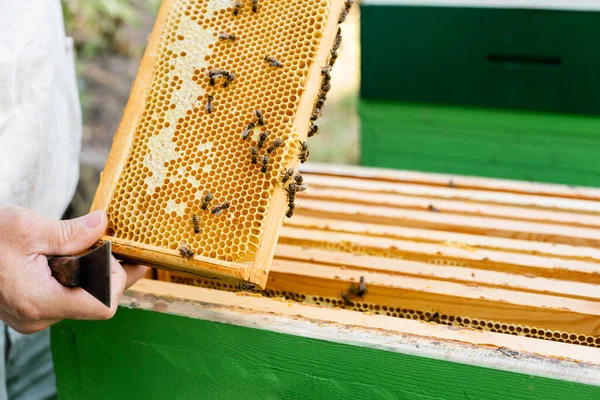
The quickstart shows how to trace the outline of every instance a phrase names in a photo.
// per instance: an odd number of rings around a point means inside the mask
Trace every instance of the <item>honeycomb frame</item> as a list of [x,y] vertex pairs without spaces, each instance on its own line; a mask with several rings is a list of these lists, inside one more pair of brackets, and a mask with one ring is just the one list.
[[[198,88],[207,85],[205,75],[210,68],[225,68],[217,63],[219,52],[236,56],[235,61],[240,65],[240,51],[222,50],[230,43],[222,43],[216,38],[224,26],[213,28],[232,14],[233,0],[164,0],[161,6],[119,127],[115,135],[110,153],[91,210],[106,210],[109,218],[109,228],[101,240],[111,240],[114,254],[120,259],[141,262],[162,268],[186,272],[205,277],[251,282],[264,289],[287,206],[286,193],[281,185],[277,186],[280,170],[297,167],[299,163],[293,142],[306,140],[311,116],[321,85],[321,69],[326,64],[338,30],[338,20],[346,0],[293,0],[282,4],[274,0],[260,0],[258,14],[274,7],[310,7],[315,5],[318,12],[317,22],[307,14],[303,25],[311,23],[303,39],[312,39],[312,54],[303,55],[296,78],[292,83],[295,101],[287,104],[285,124],[276,119],[276,130],[269,129],[272,137],[285,137],[290,144],[286,149],[277,150],[268,178],[262,178],[264,189],[260,194],[258,212],[261,223],[243,231],[252,231],[253,239],[246,233],[240,238],[235,230],[223,233],[232,226],[219,225],[215,231],[213,221],[201,232],[205,245],[192,247],[196,254],[188,259],[181,256],[178,249],[181,244],[188,244],[189,232],[180,233],[184,229],[190,229],[191,216],[197,209],[198,193],[205,193],[204,188],[198,189],[193,200],[182,201],[174,183],[182,184],[189,195],[191,189],[189,180],[169,178],[162,170],[177,171],[183,175],[190,173],[189,164],[175,168],[172,160],[148,150],[150,138],[160,136],[163,130],[175,123],[173,138],[181,132],[182,118],[172,121],[165,117],[169,107],[177,110],[179,99],[184,105],[178,115],[205,117],[204,96],[210,92]],[[171,84],[177,91],[182,85],[183,77],[169,75],[161,82],[159,68],[164,68],[165,53],[172,58],[173,48],[181,51],[177,56],[194,58],[200,64],[184,76],[196,84],[191,92],[196,102],[172,96]],[[209,45],[197,42],[177,47],[177,40],[184,40],[185,35],[197,28],[202,25],[200,32],[210,32]],[[227,145],[237,141],[242,127],[248,122],[253,109],[246,109],[245,121],[235,117],[236,128],[218,138]],[[224,188],[235,191],[237,175],[227,174],[227,168],[217,168],[214,175]],[[222,252],[224,242],[232,248],[237,244],[252,243],[252,248],[242,255]],[[159,143],[159,149],[187,146],[187,142],[180,137],[173,143]],[[216,98],[214,107],[237,104],[239,97],[232,96],[221,102]],[[270,78],[270,82],[285,87],[291,75],[287,71],[283,78]],[[165,161],[161,171],[152,164],[140,165],[142,160]],[[244,0],[243,21],[249,22],[250,2]],[[191,136],[196,140],[215,127],[204,123],[201,135]],[[265,23],[266,18],[258,18],[251,24],[277,28]],[[166,100],[162,115],[156,104],[162,105],[164,97],[173,98],[173,104]],[[154,215],[161,211],[168,215],[161,220]],[[267,116],[278,107],[268,104]],[[160,200],[144,200],[143,188],[147,195]],[[226,160],[229,154],[223,150],[218,157]],[[221,129],[230,116],[224,116],[220,123]],[[236,30],[235,20],[226,29]],[[147,206],[162,201],[162,207]],[[291,31],[290,35],[297,39],[298,32]],[[168,233],[164,235],[156,234],[161,229]],[[239,77],[244,71],[232,71]],[[221,203],[224,197],[214,193]],[[155,241],[151,235],[164,237]],[[205,11],[204,16],[199,15],[198,9]],[[164,206],[167,196],[172,201]],[[170,217],[176,222],[163,222]],[[186,18],[185,25],[181,20],[183,14]],[[143,183],[132,179],[141,177]],[[173,60],[168,66],[175,69]],[[152,186],[152,176],[157,182]]]
[[[371,314],[390,316],[396,318],[418,320],[435,324],[445,325],[457,329],[466,328],[476,330],[564,343],[590,347],[600,348],[600,337],[550,329],[536,325],[524,325],[491,320],[483,318],[474,318],[463,315],[436,313],[429,309],[414,309],[397,307],[375,302],[361,301],[354,301],[351,305],[347,305],[339,298],[329,297],[303,292],[267,289],[256,293],[268,298],[279,298],[305,304],[310,304],[324,307],[351,310]],[[168,273],[159,275],[159,280],[174,283],[232,292],[240,292],[240,289],[233,285],[222,283],[178,273]]]

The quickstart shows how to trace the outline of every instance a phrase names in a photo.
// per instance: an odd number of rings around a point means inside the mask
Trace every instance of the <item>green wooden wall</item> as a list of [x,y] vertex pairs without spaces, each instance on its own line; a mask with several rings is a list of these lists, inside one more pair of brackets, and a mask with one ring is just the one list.
[[483,8],[435,7],[366,4],[361,7],[361,97],[371,99],[549,111],[600,114],[600,53],[597,42],[600,37],[600,12]]
[[361,132],[361,162],[365,165],[392,168],[560,183],[579,185],[600,186],[600,118],[587,116],[480,109],[363,100],[360,104]]
[[600,54],[595,38],[600,38],[600,12],[575,11],[385,5],[365,3],[361,8],[361,164],[369,166],[583,185],[600,186]]
[[52,327],[52,346],[60,399],[305,399],[390,399],[433,400],[484,399],[513,400],[536,399],[552,400],[577,399],[600,399],[600,387],[591,386],[454,363],[284,334],[141,310],[121,308],[111,321],[66,321]]

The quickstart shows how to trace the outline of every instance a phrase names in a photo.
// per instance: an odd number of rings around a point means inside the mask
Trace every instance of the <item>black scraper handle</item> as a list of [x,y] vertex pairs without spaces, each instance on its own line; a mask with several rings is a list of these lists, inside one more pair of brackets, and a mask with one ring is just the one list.
[[67,257],[55,257],[48,260],[49,266],[52,272],[52,276],[61,284],[68,287],[79,287],[81,284],[81,267],[79,261],[80,256],[69,256]]

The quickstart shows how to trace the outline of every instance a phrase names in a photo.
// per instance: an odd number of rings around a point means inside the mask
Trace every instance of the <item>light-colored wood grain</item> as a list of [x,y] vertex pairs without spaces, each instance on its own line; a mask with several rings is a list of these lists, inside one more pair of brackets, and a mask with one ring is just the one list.
[[553,242],[572,245],[596,247],[600,246],[600,230],[596,229],[562,225],[510,220],[464,215],[457,215],[424,211],[409,210],[387,207],[365,205],[346,202],[344,203],[300,198],[297,213],[303,215],[338,219],[342,220],[437,230],[525,240]]
[[588,187],[582,187],[557,184],[552,184],[470,176],[466,176],[412,171],[339,165],[333,166],[329,164],[310,163],[303,166],[302,171],[316,175],[331,176],[342,176],[360,178],[372,181],[384,181],[444,187],[448,187],[451,181],[456,188],[470,189],[554,197],[559,197],[600,201],[600,189]]
[[504,205],[510,205],[531,208],[536,208],[575,212],[579,213],[600,214],[600,203],[596,201],[561,197],[543,196],[532,194],[522,194],[498,191],[456,188],[423,185],[407,183],[401,183],[344,177],[312,175],[306,174],[307,181],[315,185],[324,187],[357,190],[379,193],[398,194],[409,196],[418,196],[443,199]]
[[364,223],[326,218],[318,218],[299,215],[294,218],[286,221],[286,226],[338,232],[359,234],[363,235],[420,242],[436,243],[447,246],[466,248],[477,248],[542,256],[554,258],[572,259],[591,262],[600,262],[600,250],[596,248],[576,246],[561,244],[484,236],[452,232],[368,223]]
[[598,229],[600,225],[600,215],[591,215],[558,211],[551,211],[540,209],[488,204],[417,196],[409,196],[332,188],[311,184],[310,176],[306,178],[311,189],[299,196],[300,199],[309,199],[346,202],[396,208],[405,210],[430,211],[430,207],[435,207],[436,212],[454,215],[477,216],[507,220],[525,221],[576,226]]
[[473,249],[467,249],[460,247],[440,246],[435,244],[414,242],[393,239],[368,237],[360,235],[300,229],[283,226],[279,243],[286,244],[294,244],[299,246],[344,249],[359,253],[389,255],[393,258],[427,262],[435,262],[440,265],[452,265],[514,273],[558,279],[595,283],[600,283],[600,264],[581,261],[551,259],[539,256],[508,253],[493,250]]
[[464,267],[442,266],[407,260],[399,260],[381,257],[303,247],[283,244],[278,244],[275,255],[276,264],[280,260],[296,261],[361,271],[370,271],[386,273],[394,275],[414,277],[452,282],[475,286],[498,288],[575,298],[600,301],[600,291],[596,284],[551,279],[472,268]]

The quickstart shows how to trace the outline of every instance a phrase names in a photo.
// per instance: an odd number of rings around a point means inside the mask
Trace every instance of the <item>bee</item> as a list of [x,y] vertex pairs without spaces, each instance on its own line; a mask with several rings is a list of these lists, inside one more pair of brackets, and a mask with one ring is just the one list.
[[301,174],[299,173],[297,173],[294,177],[294,181],[296,185],[301,186],[303,183],[303,178]]
[[358,297],[362,297],[366,294],[367,290],[367,288],[365,282],[364,276],[361,276],[359,280],[359,283],[358,288],[355,293]]
[[294,173],[294,169],[292,168],[288,168],[282,175],[282,183],[284,184],[288,182],[293,175]]
[[441,212],[440,211],[440,210],[432,204],[431,203],[428,207],[429,211],[437,213]]
[[214,196],[211,192],[208,192],[204,197],[201,207],[202,210],[207,210],[210,202],[213,200]]
[[331,75],[329,74],[325,74],[323,77],[323,79],[321,85],[321,90],[327,86],[327,84],[329,84],[331,80]]
[[339,18],[338,22],[339,24],[343,23],[346,19],[349,12],[354,2],[354,0],[346,0],[344,9],[342,11]]
[[236,16],[238,15],[240,11],[242,6],[242,2],[240,1],[235,1],[233,11],[233,15]]
[[229,72],[222,70],[217,69],[213,70],[209,70],[208,72],[209,82],[210,86],[214,86],[216,82],[215,78],[223,77],[223,76],[227,77],[230,75]]
[[263,146],[268,136],[268,132],[266,131],[262,132],[261,131],[257,145],[258,149],[262,149]]
[[268,170],[269,157],[265,155],[262,158],[262,162],[261,171],[262,173],[266,173]]
[[309,130],[308,137],[310,137],[314,136],[318,133],[319,127],[313,123],[311,121],[311,124]]
[[291,202],[292,203],[288,203],[288,209],[285,214],[287,218],[291,218],[293,216],[296,205],[295,203]]
[[430,322],[441,323],[440,316],[441,315],[437,312],[435,312],[428,318],[428,322]]
[[211,210],[211,213],[215,216],[217,216],[221,214],[221,213],[229,208],[229,203],[225,202],[224,203],[215,207]]
[[305,141],[300,143],[300,147],[299,158],[301,162],[302,163],[303,163],[307,161],[309,155],[309,151],[307,143]]
[[237,287],[238,290],[245,291],[251,291],[255,289],[256,287],[256,285],[246,281],[240,281],[239,285]]
[[282,63],[273,57],[267,56],[265,56],[264,59],[267,62],[273,67],[279,68],[283,67]]
[[226,79],[224,83],[223,82],[223,87],[226,88],[230,85],[231,82],[235,79],[236,75],[235,73],[229,73],[226,75]]
[[252,131],[255,127],[255,125],[252,121],[251,123],[249,123],[245,130],[242,133],[242,138],[243,140],[247,140],[250,135]]
[[198,234],[200,232],[199,217],[195,214],[194,213],[192,219],[192,223],[193,229],[195,234]]
[[452,179],[448,182],[448,187],[451,188],[456,188],[457,186]]
[[316,108],[316,106],[313,110],[313,112],[310,118],[310,120],[314,122],[315,121],[318,119],[322,112],[320,108]]
[[332,69],[332,66],[330,65],[328,65],[324,67],[321,72],[322,75],[329,75]]
[[326,97],[324,96],[320,96],[317,100],[316,105],[315,103],[316,108],[318,108],[322,109],[325,103],[326,99]]
[[258,0],[252,0],[252,12],[255,13],[258,11]]
[[258,162],[258,149],[257,147],[253,147],[251,150],[252,160],[251,158],[251,163],[253,164],[257,164]]
[[331,88],[331,84],[327,83],[328,84],[322,85],[321,89],[320,96],[326,96],[326,95],[330,90]]
[[254,113],[255,113],[257,120],[258,125],[260,126],[264,126],[264,120],[263,115],[261,111],[257,109]]
[[337,59],[338,55],[337,51],[336,51],[332,49],[330,54],[329,65],[329,66],[333,67]]
[[283,140],[279,139],[275,139],[272,143],[267,149],[267,154],[270,154],[283,145]]
[[342,41],[342,35],[341,28],[338,28],[338,31],[336,36],[334,40],[333,50],[336,51],[340,48]]
[[236,40],[236,36],[232,34],[224,33],[220,33],[218,37],[219,40],[224,41],[228,40],[233,42],[234,41]]
[[184,244],[181,244],[178,249],[180,253],[180,255],[184,258],[190,259],[194,256],[194,252],[190,249]]
[[297,187],[295,183],[291,182],[288,186],[289,187],[285,189],[287,193],[288,197],[288,204],[293,204],[295,201],[295,195],[297,191]]
[[341,292],[341,296],[344,302],[345,306],[353,306],[354,304],[350,299],[350,298],[346,292]]
[[227,76],[229,73],[227,71],[216,69],[212,70],[209,70],[208,72],[208,76],[210,77],[214,77],[214,78],[222,76]]
[[214,108],[213,105],[214,96],[208,95],[207,99],[207,103],[205,109],[206,113],[212,113]]
[[508,349],[507,347],[500,347],[496,350],[505,356],[506,356],[514,358],[518,358],[520,354],[518,351]]

